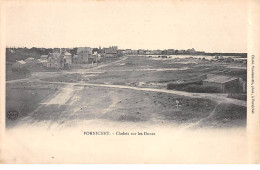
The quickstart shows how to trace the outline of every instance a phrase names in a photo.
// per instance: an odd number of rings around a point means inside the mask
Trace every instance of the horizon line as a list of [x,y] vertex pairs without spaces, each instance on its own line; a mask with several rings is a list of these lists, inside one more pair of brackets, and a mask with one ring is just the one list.
[[[156,48],[158,49],[145,49],[139,48],[139,49],[123,48],[118,48],[118,50],[124,50],[128,49],[133,50],[167,50],[171,49],[178,50],[183,50],[194,49],[196,53],[197,52],[212,53],[243,53],[247,54],[249,52],[218,52],[214,51],[216,52],[211,52],[200,50],[196,50],[195,48],[181,49],[168,48],[166,49],[167,48],[162,49]],[[36,48],[43,48],[47,49],[62,48],[76,48],[83,47],[98,48],[102,46],[96,47],[86,46],[82,46],[66,47],[44,47],[30,46],[32,47],[26,46],[6,46],[6,48],[29,48],[27,49]],[[115,46],[118,47],[120,46],[114,45],[106,47],[103,46],[102,48],[107,48]]]

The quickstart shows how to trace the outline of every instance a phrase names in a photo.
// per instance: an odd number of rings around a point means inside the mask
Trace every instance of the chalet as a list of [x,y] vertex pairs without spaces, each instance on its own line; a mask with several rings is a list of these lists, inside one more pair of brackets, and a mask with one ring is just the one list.
[[37,59],[31,57],[26,59],[25,58],[26,65],[30,67],[31,66],[32,66],[36,65],[38,61],[37,60]]
[[161,55],[162,54],[162,50],[158,50],[160,49],[156,50],[156,54]]
[[126,54],[126,51],[124,50],[118,50],[118,54]]
[[147,55],[151,54],[151,51],[150,50],[146,50],[145,53]]
[[60,50],[61,54],[62,52],[66,53],[64,52],[69,52],[69,54],[71,49],[69,48],[61,48]]
[[234,61],[234,59],[230,57],[228,57],[224,59],[225,61],[229,63]]
[[65,52],[64,57],[65,55],[66,61],[66,63],[71,64],[72,64],[72,56],[69,52]]
[[41,55],[40,59],[43,60],[47,60],[48,55]]
[[130,49],[126,49],[125,52],[125,54],[132,54],[132,50]]
[[167,50],[162,50],[161,54],[163,55],[167,55]]
[[111,46],[113,47],[105,48],[104,47],[105,53],[105,57],[117,57],[118,55],[117,56],[118,51],[118,47],[116,46]]
[[151,54],[157,55],[161,55],[162,51],[160,50],[153,50]]
[[38,59],[37,60],[37,64],[40,65],[44,65],[42,66],[47,67],[47,58],[46,60]]
[[52,53],[53,57],[58,58],[60,57],[61,53],[59,52],[54,52]]
[[73,55],[72,60],[72,62],[76,64],[80,64],[80,62],[79,59],[78,61],[79,57],[78,55]]
[[96,63],[101,59],[101,55],[99,54],[95,51],[93,54],[93,62],[97,62]]
[[175,54],[175,50],[173,49],[168,49],[167,51],[167,55],[171,55]]
[[139,55],[141,55],[145,54],[145,50],[139,49],[138,52]]
[[186,52],[186,53],[191,54],[195,54],[196,52],[194,48],[190,49],[189,48]]
[[60,60],[61,66],[61,68],[70,68],[72,63],[72,55],[68,52],[62,52],[60,56],[61,62]]
[[88,62],[88,63],[92,63],[96,62],[96,57],[98,56],[94,56],[93,54],[89,55]]
[[233,58],[234,62],[241,63],[247,63],[247,58]]
[[184,54],[185,52],[185,50],[181,49],[180,51],[179,49],[177,53],[180,54]]
[[61,68],[60,55],[59,57],[58,53],[54,52],[56,53],[51,53],[48,55],[47,62],[47,67],[50,68],[58,68],[56,69]]
[[77,50],[77,55],[78,55],[76,64],[84,64],[90,62],[87,60],[92,57],[92,53],[93,49],[89,47],[79,47]]
[[138,54],[138,50],[132,50],[132,54],[135,55],[137,55]]
[[108,48],[105,48],[105,53],[108,54],[117,54],[118,47],[116,46],[112,46]]
[[239,87],[239,79],[234,77],[230,77],[221,75],[213,75],[209,74],[206,79],[203,80],[203,86],[210,86],[217,87],[221,93],[225,93],[234,92],[238,91]]

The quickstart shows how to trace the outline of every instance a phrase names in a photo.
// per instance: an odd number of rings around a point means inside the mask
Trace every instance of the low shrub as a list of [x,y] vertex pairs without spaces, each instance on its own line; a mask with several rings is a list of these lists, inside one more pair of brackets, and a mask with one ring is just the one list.
[[220,93],[220,91],[217,87],[209,86],[203,86],[198,82],[190,84],[189,83],[177,84],[175,84],[171,83],[167,84],[167,89],[173,89],[183,91],[198,93]]
[[189,85],[183,88],[183,91],[199,93],[218,93],[220,92],[218,88],[217,87],[209,86],[196,85],[192,84],[194,85]]
[[196,81],[194,82],[187,82],[178,84],[176,83],[168,83],[167,85],[167,89],[170,90],[174,89],[177,90],[181,90],[185,87],[189,85],[202,85],[202,81]]

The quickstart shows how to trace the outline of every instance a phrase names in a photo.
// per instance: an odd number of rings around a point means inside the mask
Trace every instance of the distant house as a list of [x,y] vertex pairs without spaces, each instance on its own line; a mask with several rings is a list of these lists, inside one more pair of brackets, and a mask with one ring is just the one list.
[[160,49],[156,50],[155,52],[157,55],[161,55],[162,54],[162,50],[158,50]]
[[186,52],[186,53],[191,54],[195,54],[195,52],[196,52],[194,48],[190,49],[189,48]]
[[69,52],[63,51],[58,55],[58,53],[54,53],[53,56],[57,61],[59,61],[58,67],[62,69],[65,68],[70,68],[72,63],[72,56]]
[[77,55],[78,55],[77,59],[77,63],[75,64],[82,64],[89,63],[88,59],[89,61],[89,57],[90,58],[92,57],[92,53],[93,49],[89,47],[79,47],[77,50]]
[[68,52],[65,51],[61,53],[60,58],[61,62],[60,60],[61,68],[70,68],[72,63],[72,55]]
[[53,57],[58,58],[60,57],[61,53],[57,52],[54,52],[52,53]]
[[229,63],[234,61],[234,59],[230,57],[228,57],[224,59],[226,62],[230,62]]
[[162,50],[161,54],[163,55],[167,55],[167,50]]
[[104,49],[105,53],[105,57],[117,57],[118,55],[117,56],[118,51],[118,47],[116,46],[111,46],[113,47],[105,48]]
[[180,51],[179,49],[177,53],[180,54],[184,54],[185,52],[185,50],[181,49]]
[[173,49],[168,49],[167,51],[167,55],[171,55],[175,54],[175,50]]
[[215,58],[211,58],[213,59],[210,59],[210,61],[214,61],[215,62],[219,60]]
[[37,60],[37,59],[31,57],[26,59],[25,58],[26,65],[30,67],[31,66],[32,66],[36,65],[38,61]]
[[161,55],[162,53],[162,51],[160,50],[153,50],[152,49],[151,54],[157,55]]
[[139,55],[141,55],[145,54],[145,50],[141,49],[139,49],[138,52]]
[[48,55],[47,62],[47,67],[50,68],[58,68],[56,69],[61,68],[61,64],[59,55],[56,54],[58,53],[51,53]]
[[148,50],[146,51],[145,52],[146,55],[148,55],[153,53],[149,50]]
[[233,58],[234,62],[241,63],[247,63],[247,58]]
[[53,51],[53,53],[49,53],[48,55],[42,55],[40,60],[37,61],[38,64],[40,62],[44,66],[50,68],[62,69],[70,67],[72,63],[72,56],[67,50],[69,49],[61,48],[63,49],[58,48],[54,48]]
[[118,47],[116,46],[111,46],[113,47],[105,48],[105,53],[108,54],[117,54]]
[[132,50],[130,49],[126,49],[125,52],[125,54],[132,54]]
[[79,56],[77,55],[73,55],[72,59],[74,60],[72,62],[76,64],[80,64],[79,59],[78,61]]
[[101,55],[96,52],[94,52],[93,55],[93,62],[97,62],[96,63],[101,59]]
[[124,50],[118,50],[118,54],[126,54],[126,51]]
[[63,53],[68,52],[69,52],[69,54],[71,49],[69,48],[61,48],[60,51],[60,53],[65,52]]
[[37,60],[37,64],[40,65],[44,65],[42,66],[47,67],[47,58],[46,60],[38,59]]
[[221,75],[215,75],[209,74],[206,79],[203,80],[203,86],[212,86],[218,88],[220,92],[225,93],[234,92],[238,91],[239,87],[239,79],[234,77],[230,77]]
[[41,55],[40,59],[43,60],[47,60],[48,55]]
[[137,55],[138,54],[138,50],[132,50],[132,54],[135,55]]
[[42,62],[42,60],[41,59],[37,59],[37,64],[41,64]]
[[19,70],[24,69],[26,66],[26,62],[22,60],[17,60],[16,62],[12,64],[12,70],[16,71]]

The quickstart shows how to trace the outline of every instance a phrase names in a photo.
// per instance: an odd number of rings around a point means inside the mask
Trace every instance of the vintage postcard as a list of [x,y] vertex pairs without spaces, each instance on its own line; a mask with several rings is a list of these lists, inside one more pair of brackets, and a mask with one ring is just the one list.
[[260,145],[259,141],[260,129],[259,103],[260,25],[260,1],[256,0],[193,0],[154,0],[150,1],[108,0],[101,1],[89,0],[84,1],[38,0],[34,1],[16,0],[1,0],[0,5],[1,74],[0,111],[0,163],[7,164],[68,164],[94,164],[147,164],[168,163],[172,164],[205,163],[260,163]]

